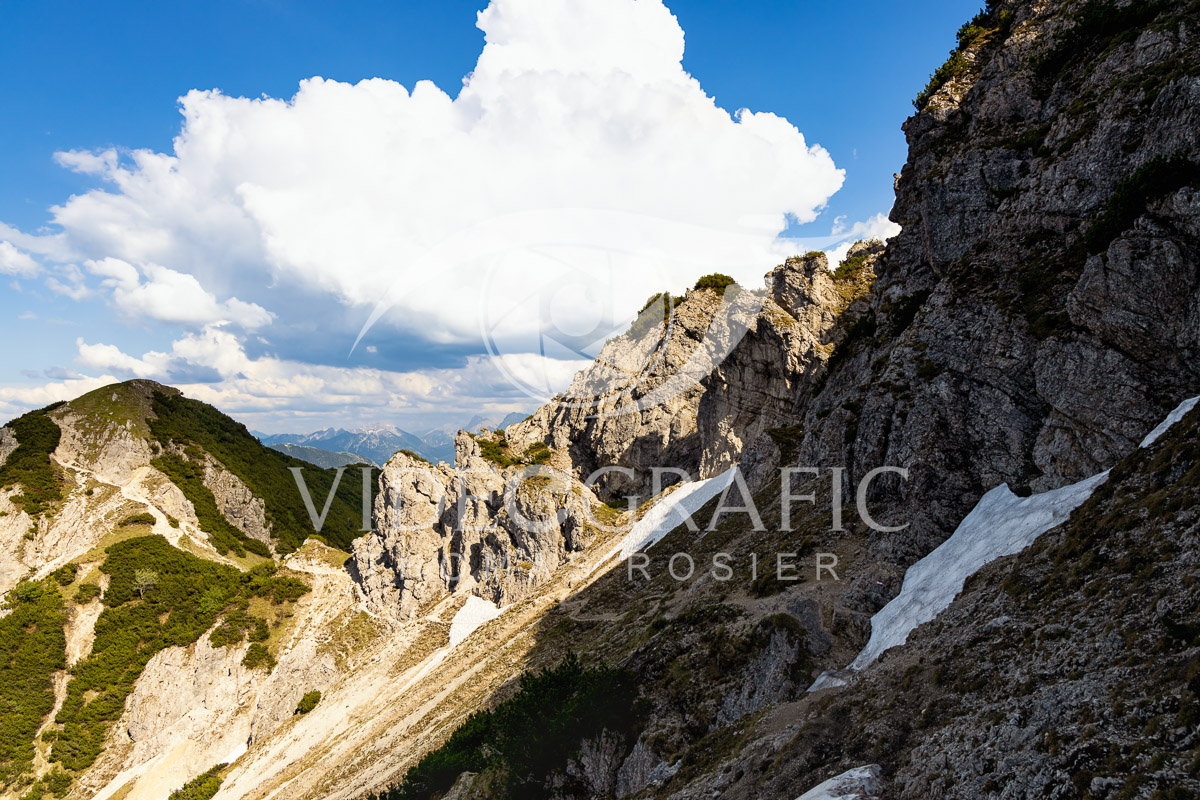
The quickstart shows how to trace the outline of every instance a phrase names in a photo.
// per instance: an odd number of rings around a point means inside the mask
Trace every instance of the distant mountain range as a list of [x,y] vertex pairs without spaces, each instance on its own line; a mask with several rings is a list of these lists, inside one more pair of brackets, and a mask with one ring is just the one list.
[[391,425],[384,425],[354,430],[331,428],[305,434],[256,434],[263,444],[323,467],[333,467],[356,463],[348,457],[359,456],[377,465],[383,465],[399,450],[409,450],[434,463],[454,461],[454,435],[461,429],[475,431],[482,427],[492,429],[507,426],[524,420],[527,414],[511,413],[503,417],[475,415],[465,425],[451,424],[430,430],[420,436]]
[[306,445],[287,443],[285,442],[267,445],[273,449],[299,459],[323,468],[334,468],[353,465],[378,466],[373,460],[355,453],[345,452],[338,452]]

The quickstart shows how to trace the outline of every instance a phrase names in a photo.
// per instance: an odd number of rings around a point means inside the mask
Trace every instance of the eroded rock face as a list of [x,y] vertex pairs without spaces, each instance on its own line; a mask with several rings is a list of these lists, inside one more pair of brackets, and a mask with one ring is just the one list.
[[207,457],[204,464],[204,484],[213,494],[219,509],[228,521],[248,536],[271,546],[270,526],[265,516],[265,505],[263,499],[255,496],[242,481],[213,458]]
[[1200,147],[1200,77],[1196,77],[1195,30],[1179,4],[1163,6],[1111,48],[1082,49],[1054,75],[1038,74],[1038,61],[1077,20],[1065,3],[997,5],[1013,15],[1009,24],[981,37],[968,54],[978,76],[952,82],[904,126],[911,151],[898,183],[892,219],[904,227],[879,260],[870,305],[876,331],[843,358],[819,397],[799,405],[805,436],[800,463],[846,467],[853,482],[878,465],[910,467],[910,480],[877,486],[871,497],[892,524],[912,523],[902,534],[878,537],[873,555],[905,566],[943,540],[983,492],[1003,482],[1041,492],[1089,476],[1129,453],[1143,435],[1180,400],[1200,392],[1200,190],[1187,185],[1139,197],[1130,218],[1116,226],[1109,242],[1087,234],[1106,212],[1119,184],[1139,193],[1139,171],[1158,157],[1197,160]]
[[590,539],[589,507],[598,501],[590,491],[561,470],[523,483],[524,467],[501,468],[482,457],[479,444],[463,431],[456,438],[457,466],[426,464],[399,453],[383,467],[375,509],[376,531],[354,541],[353,569],[372,612],[392,618],[409,618],[450,591],[472,592],[501,606],[520,600],[553,574],[572,551],[581,550]]
[[[652,495],[654,467],[681,469],[693,479],[712,477],[732,466],[767,429],[792,424],[800,411],[796,397],[807,394],[847,320],[859,309],[849,309],[856,287],[834,282],[823,253],[788,259],[765,277],[765,289],[751,292],[732,287],[721,296],[710,290],[690,291],[666,323],[661,323],[639,338],[628,333],[607,343],[592,366],[578,375],[564,394],[536,412],[529,421],[510,427],[509,438],[524,444],[543,441],[568,453],[577,476],[584,478],[601,468],[618,466],[632,473],[610,471],[594,482],[603,496]],[[866,256],[859,277],[873,278],[871,267],[883,248],[881,243],[860,243],[851,254]]]
[[109,483],[123,484],[129,481],[135,471],[148,465],[153,457],[149,442],[143,434],[139,434],[128,421],[122,423],[105,421],[94,416],[68,412],[51,415],[63,434],[55,454],[61,463],[77,465],[95,473],[101,479]]
[[3,466],[9,456],[18,445],[15,435],[9,427],[0,428],[0,466]]

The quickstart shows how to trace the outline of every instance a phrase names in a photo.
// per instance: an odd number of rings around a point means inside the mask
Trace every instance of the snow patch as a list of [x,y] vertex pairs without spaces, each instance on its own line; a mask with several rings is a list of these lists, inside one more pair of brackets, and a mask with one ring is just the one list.
[[455,615],[451,623],[449,634],[451,649],[468,638],[471,634],[485,623],[499,616],[503,611],[493,603],[474,595],[470,595],[464,605]]
[[1181,419],[1195,407],[1200,399],[1200,395],[1184,401],[1171,412],[1166,419],[1157,426],[1144,438],[1139,447],[1144,448],[1152,444],[1173,425]]
[[651,547],[701,509],[704,505],[731,485],[735,477],[736,468],[732,468],[717,476],[683,485],[654,505],[643,518],[638,521],[606,557],[604,561],[618,554],[623,559]]
[[[945,610],[962,589],[966,579],[995,559],[1017,553],[1029,546],[1042,534],[1066,521],[1108,477],[1108,470],[1079,482],[1056,490],[1024,498],[1017,496],[1004,484],[988,492],[960,524],[951,537],[906,571],[901,593],[871,618],[871,635],[868,643],[847,669],[822,673],[807,691],[846,685],[848,677],[868,666],[888,649],[904,644],[912,631]],[[1198,404],[1199,396],[1184,401],[1142,441],[1141,448],[1150,445]]]
[[866,765],[849,770],[822,783],[800,796],[797,800],[876,800],[882,790],[881,769],[880,765]]
[[900,594],[872,617],[870,641],[850,666],[850,670],[861,670],[890,648],[904,644],[913,629],[933,619],[950,604],[962,589],[966,579],[995,559],[1020,552],[1043,533],[1063,523],[1108,477],[1107,471],[1081,482],[1030,497],[1018,497],[1004,484],[988,492],[946,541],[907,570]]

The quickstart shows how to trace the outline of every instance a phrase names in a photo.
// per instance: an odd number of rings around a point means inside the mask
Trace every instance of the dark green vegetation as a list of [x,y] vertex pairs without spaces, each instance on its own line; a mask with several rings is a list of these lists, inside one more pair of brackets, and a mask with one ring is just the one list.
[[242,660],[242,664],[249,669],[253,669],[266,668],[268,672],[275,667],[275,660],[268,650],[265,645],[260,642],[252,642]]
[[118,523],[118,527],[127,527],[137,525],[148,525],[153,526],[156,521],[153,515],[149,513],[140,513],[133,515],[127,516]]
[[685,297],[673,297],[667,292],[660,292],[650,297],[639,311],[637,317],[632,324],[628,335],[635,340],[640,339],[659,324],[669,319],[674,308],[684,301]]
[[61,586],[67,586],[75,581],[78,571],[78,565],[74,563],[68,563],[56,570],[51,576]]
[[430,753],[409,770],[401,784],[375,796],[373,800],[413,800],[437,797],[447,791],[463,772],[485,773],[499,780],[502,797],[535,798],[549,794],[544,785],[549,774],[564,768],[583,740],[599,735],[602,730],[627,737],[635,732],[641,711],[633,678],[624,670],[607,667],[584,667],[578,657],[569,653],[558,666],[522,675],[518,693],[489,711],[477,711],[438,749]]
[[431,462],[419,454],[409,449],[400,449],[398,452],[416,461],[427,464]]
[[229,765],[223,763],[215,766],[206,772],[198,776],[170,795],[168,800],[209,800],[219,791],[222,781],[220,772]]
[[987,8],[981,11],[970,21],[961,26],[957,34],[957,47],[949,53],[949,58],[930,77],[927,84],[913,101],[913,106],[918,112],[923,110],[935,94],[950,81],[968,74],[972,67],[964,52],[985,37],[995,36],[998,41],[1002,42],[1007,38],[1012,22],[1012,12],[1000,12],[995,9],[995,3],[990,1]]
[[0,786],[7,786],[30,769],[34,755],[33,739],[40,725],[54,705],[53,672],[65,668],[65,646],[64,626],[66,619],[63,599],[54,580],[20,583],[9,592],[4,608],[10,612],[0,620]]
[[480,437],[476,439],[479,445],[482,457],[503,468],[520,465],[532,466],[544,464],[548,462],[552,452],[544,442],[536,442],[528,447],[523,454],[515,454],[510,450],[509,445],[502,432],[497,432],[497,438]]
[[728,287],[736,284],[735,280],[731,277],[727,275],[719,273],[714,273],[701,277],[694,286],[694,290],[710,290],[715,292],[719,295],[723,295]]
[[[295,551],[315,530],[291,469],[300,467],[318,514],[339,473],[334,470],[324,470],[261,445],[245,427],[208,405],[179,395],[154,391],[152,405],[156,418],[148,421],[151,433],[164,450],[173,445],[199,448],[217,459],[258,497],[263,499],[276,550],[284,554]],[[350,469],[342,476],[321,533],[335,548],[348,549],[352,540],[361,534],[363,480],[358,469]],[[375,486],[376,471],[372,469],[370,485]],[[238,540],[243,548],[251,548],[244,540]],[[228,545],[230,534],[221,540]],[[211,520],[216,531],[219,524]]]
[[294,713],[298,715],[306,714],[314,709],[321,699],[322,695],[320,691],[314,690],[306,693],[301,699]]
[[843,260],[832,273],[834,280],[841,281],[849,280],[857,276],[870,258],[870,254],[866,253],[859,253],[861,254]]
[[1148,204],[1171,194],[1186,186],[1200,186],[1200,166],[1183,154],[1176,154],[1170,157],[1159,156],[1148,161],[1132,174],[1118,183],[1102,214],[1086,232],[1085,240],[1089,253],[1103,252],[1114,239],[1132,226],[1138,217],[1146,213]]
[[157,535],[124,540],[109,547],[101,571],[110,576],[110,584],[103,597],[104,608],[95,625],[95,638],[91,654],[73,668],[66,699],[55,720],[61,726],[50,757],[70,770],[83,770],[92,764],[101,751],[109,726],[119,717],[133,685],[152,656],[167,646],[189,646],[220,618],[236,620],[232,630],[223,630],[224,624],[213,633],[222,645],[242,642],[245,630],[259,631],[261,622],[245,613],[251,597],[266,597],[277,603],[294,600],[309,589],[298,579],[278,575],[274,563],[263,564],[247,573],[184,553]]
[[66,795],[72,783],[72,779],[70,775],[56,768],[43,776],[37,781],[32,784],[22,797],[22,800],[42,800],[48,793],[55,797],[62,797]]
[[56,403],[42,409],[30,412],[8,423],[6,427],[10,428],[16,436],[17,446],[0,468],[0,487],[6,488],[20,483],[24,492],[13,497],[12,502],[34,518],[63,500],[63,479],[57,466],[51,461],[50,456],[58,446],[61,436],[60,427],[49,417],[49,413],[63,404]]
[[262,542],[249,537],[230,523],[218,507],[214,495],[203,483],[204,469],[199,460],[203,457],[197,448],[189,448],[184,457],[173,453],[162,455],[152,460],[153,466],[165,474],[181,491],[193,506],[201,529],[211,537],[211,541],[217,552],[223,555],[232,550],[238,557],[245,557],[247,551],[270,558],[270,549]]
[[101,587],[94,583],[87,582],[80,584],[74,598],[75,602],[81,604],[85,604],[96,598],[100,597],[102,593]]

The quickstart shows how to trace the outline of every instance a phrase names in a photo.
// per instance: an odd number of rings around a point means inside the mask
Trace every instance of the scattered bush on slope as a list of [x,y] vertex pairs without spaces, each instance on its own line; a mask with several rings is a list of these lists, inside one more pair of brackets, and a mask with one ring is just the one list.
[[13,420],[6,425],[16,435],[17,445],[0,469],[0,488],[20,484],[24,493],[12,497],[13,503],[35,518],[63,499],[60,469],[50,460],[50,454],[58,447],[62,432],[47,413],[63,404],[56,403]]
[[[301,468],[315,506],[320,509],[334,483],[337,470],[324,470],[261,445],[242,424],[236,422],[209,405],[177,395],[155,392],[153,396],[153,410],[157,418],[149,420],[150,432],[164,448],[172,444],[196,446],[211,455],[246,485],[254,495],[262,499],[278,553],[289,553],[298,548],[309,535],[315,533],[302,497],[290,468]],[[363,483],[359,469],[347,469],[340,482],[321,534],[332,546],[348,550],[352,540],[361,535]],[[370,485],[375,486],[375,470]]]
[[165,647],[191,645],[220,619],[233,619],[238,623],[227,631],[224,623],[214,631],[214,646],[239,644],[248,629],[256,631],[266,623],[246,613],[250,597],[266,597],[275,602],[292,602],[309,589],[297,578],[280,576],[274,563],[264,564],[246,573],[177,550],[159,535],[124,540],[110,547],[100,570],[110,576],[110,583],[102,599],[104,608],[95,625],[95,638],[91,654],[72,669],[73,678],[68,686],[66,699],[55,720],[62,728],[52,748],[51,759],[74,771],[88,768],[100,753],[110,725],[120,717],[127,697],[148,661]]
[[53,673],[66,667],[64,626],[66,618],[63,599],[52,580],[38,582],[22,582],[10,591],[4,605],[7,615],[0,619],[0,786],[10,786],[16,778],[30,770],[34,754],[33,739],[44,718],[54,707]]
[[198,776],[170,795],[168,800],[209,800],[219,791],[222,781],[220,772],[229,765],[221,762],[206,772]]
[[211,542],[218,553],[223,555],[232,550],[239,558],[245,556],[247,550],[263,557],[271,557],[270,550],[264,543],[246,536],[241,530],[230,524],[218,507],[214,495],[203,483],[204,470],[200,463],[170,452],[152,460],[152,465],[166,475],[181,491],[193,506],[201,529],[211,537]]

